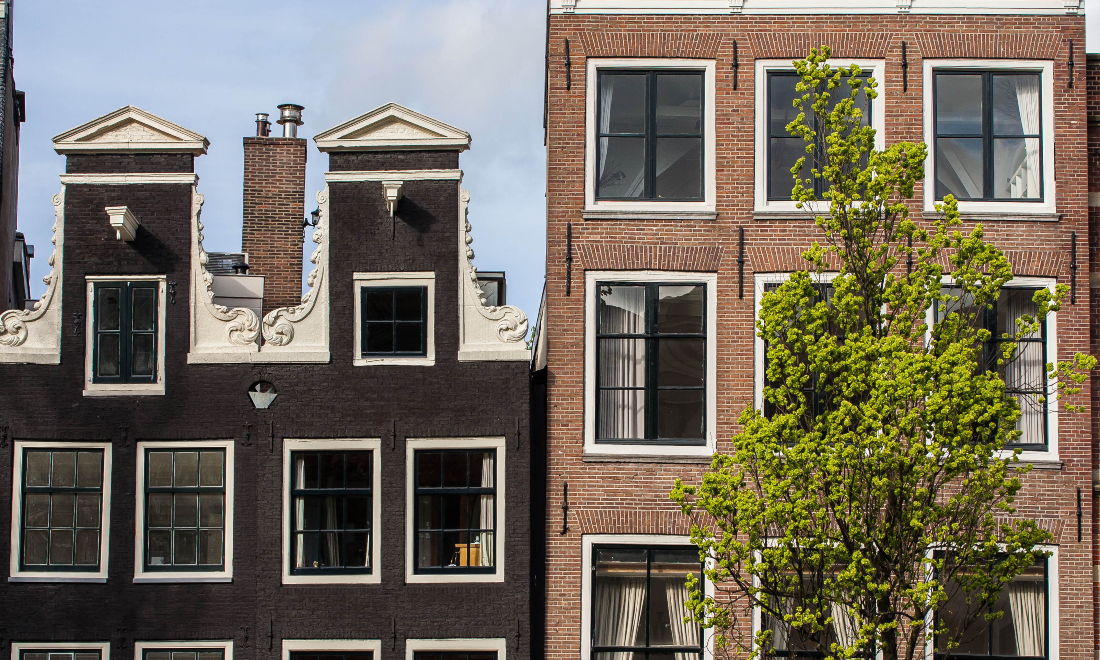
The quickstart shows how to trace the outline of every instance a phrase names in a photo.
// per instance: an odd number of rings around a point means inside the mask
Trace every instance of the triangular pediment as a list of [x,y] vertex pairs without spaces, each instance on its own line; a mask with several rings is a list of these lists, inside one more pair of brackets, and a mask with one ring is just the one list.
[[338,151],[430,150],[466,150],[470,144],[470,135],[464,131],[394,103],[390,103],[319,134],[314,138],[319,150],[323,152]]
[[134,106],[127,106],[53,137],[54,150],[59,154],[109,152],[148,152],[205,154],[209,143],[205,137]]

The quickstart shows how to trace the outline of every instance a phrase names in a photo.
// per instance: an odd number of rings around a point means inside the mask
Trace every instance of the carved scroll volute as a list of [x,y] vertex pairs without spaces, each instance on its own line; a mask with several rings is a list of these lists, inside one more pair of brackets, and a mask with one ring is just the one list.
[[[316,194],[319,212],[318,221],[311,240],[318,245],[309,258],[314,266],[306,280],[308,291],[303,295],[301,305],[275,309],[264,316],[262,329],[265,342],[274,346],[283,347],[291,345],[295,340],[297,327],[311,316],[317,306],[327,307],[327,282],[325,281],[328,259],[329,190],[327,186]],[[325,343],[328,336],[310,338],[316,343]],[[317,325],[327,336],[327,324],[321,323]],[[327,309],[317,309],[317,314],[327,314]]]
[[[59,352],[56,359],[48,359],[47,353],[60,350],[61,284],[62,280],[64,229],[64,208],[65,190],[63,186],[61,191],[51,199],[56,213],[51,240],[54,248],[47,260],[52,269],[42,280],[48,287],[40,299],[28,310],[7,310],[0,313],[0,361],[18,361],[19,353],[34,353],[38,358],[26,361],[41,362],[55,362],[59,360]],[[5,348],[16,349],[10,354],[5,353]]]
[[198,266],[194,269],[195,289],[199,304],[210,316],[224,324],[224,339],[230,346],[247,346],[255,344],[260,334],[259,320],[254,312],[246,308],[230,308],[213,303],[213,275],[207,272],[208,256],[203,247],[203,225],[201,221],[201,210],[205,197],[193,187],[192,200],[192,208],[195,242],[193,248],[197,255]]
[[[495,323],[496,342],[507,344],[521,343],[526,337],[528,332],[528,319],[522,310],[512,305],[494,306],[486,305],[486,297],[478,282],[477,271],[473,263],[474,253],[472,246],[472,227],[468,219],[469,191],[460,190],[460,221],[462,225],[462,250],[463,254],[461,272],[463,287],[464,309],[472,307],[481,318]],[[473,337],[467,320],[463,320],[466,325],[464,341],[469,343],[479,338]]]

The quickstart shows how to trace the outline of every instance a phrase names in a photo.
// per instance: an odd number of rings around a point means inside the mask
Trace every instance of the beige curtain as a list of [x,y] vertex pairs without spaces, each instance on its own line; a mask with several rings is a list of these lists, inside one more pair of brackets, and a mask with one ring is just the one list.
[[[480,495],[480,526],[484,528],[495,527],[495,495]],[[480,566],[494,566],[495,535],[491,533],[481,533],[480,538]],[[493,487],[494,464],[493,455],[487,452],[483,455],[481,480],[480,487]]]
[[[305,519],[304,502],[303,498],[296,498],[294,503],[295,511],[295,530],[302,530],[305,523]],[[305,560],[304,555],[305,551],[301,535],[295,539],[296,543],[295,552],[295,566],[303,569]],[[298,457],[295,466],[295,482],[297,487],[301,487],[304,482],[305,461],[303,457]]]
[[[1024,139],[1025,156],[1019,167],[1010,180],[1010,197],[1015,198],[1037,198],[1041,196],[1040,183],[1040,167],[1039,138]],[[1015,86],[1022,128],[1025,134],[1040,134],[1040,96],[1039,77],[1031,75],[1012,76]]]
[[[643,389],[605,390],[600,392],[600,404],[598,437],[602,439],[627,439],[644,437],[645,339],[606,339],[601,341],[597,377],[599,386]],[[638,286],[613,286],[608,294],[601,294],[599,327],[601,333],[628,334],[645,332],[645,288]]]
[[[680,578],[665,578],[665,593],[674,646],[696,646],[700,643],[698,639],[699,629],[693,622],[684,620],[688,613],[685,603],[688,598],[688,593],[684,579]],[[697,653],[675,653],[676,660],[687,660],[698,657]]]
[[1016,654],[1020,656],[1043,656],[1045,649],[1045,601],[1044,586],[1042,582],[1017,580],[1010,583],[1008,588],[1010,608],[1015,635]]
[[[595,599],[593,615],[593,637],[595,646],[632,646],[636,645],[644,611],[646,588],[646,579],[642,577],[625,577],[621,578],[595,578]],[[628,660],[633,656],[633,652],[616,652],[609,654],[612,660]]]
[[833,627],[837,642],[841,646],[845,648],[851,647],[855,643],[856,635],[855,623],[844,605],[835,602],[831,604],[831,615],[833,619]]
[[[1039,342],[1023,342],[1018,344],[1016,356],[1004,366],[1004,378],[1006,389],[1044,392],[1046,388],[1046,374],[1043,344]],[[1016,320],[1026,315],[1036,316],[1038,310],[1032,299],[1034,291],[1030,289],[1003,289],[998,305],[1002,320],[998,324],[998,333],[1013,335],[1018,331]],[[1029,444],[1040,444],[1044,442],[1045,406],[1039,400],[1039,394],[1015,394],[1022,415],[1017,423],[1017,429],[1022,431],[1018,443]],[[1041,339],[1041,330],[1024,336],[1025,339]]]

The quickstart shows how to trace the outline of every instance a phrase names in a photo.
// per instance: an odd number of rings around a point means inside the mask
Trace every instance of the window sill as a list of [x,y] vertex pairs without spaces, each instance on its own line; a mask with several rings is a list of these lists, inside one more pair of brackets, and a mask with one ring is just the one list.
[[582,211],[581,216],[583,220],[716,220],[718,215],[716,211],[634,210],[588,210]]
[[501,583],[504,581],[503,572],[499,570],[495,573],[451,574],[407,574],[405,580],[406,584],[426,583]]
[[[966,211],[960,210],[959,215],[961,220],[985,222],[998,221],[1050,222],[1059,222],[1063,215],[1059,213],[1037,212],[1004,212]],[[927,219],[941,219],[945,217],[944,213],[933,211],[924,211],[923,216]]]
[[386,365],[399,366],[434,366],[435,362],[434,356],[429,357],[381,357],[353,358],[353,366],[382,366]]
[[660,464],[688,464],[709,465],[712,461],[712,455],[668,455],[636,454],[601,454],[585,453],[582,457],[582,462],[589,463],[637,463]]
[[1051,471],[1061,471],[1064,465],[1062,461],[1053,459],[1044,459],[1030,460],[1026,458],[1021,458],[1021,460],[1011,462],[1009,467],[1023,467],[1030,464],[1034,470]]
[[151,576],[147,574],[134,577],[133,582],[135,584],[170,583],[232,583],[232,577],[228,576],[194,575],[178,574],[159,576]]
[[82,396],[91,397],[134,396],[162,396],[166,393],[162,382],[157,384],[119,385],[112,384],[108,385],[98,384],[86,384]]
[[803,210],[793,209],[791,210],[755,210],[752,215],[753,221],[785,220],[812,221],[816,218],[818,214]]
[[99,573],[82,576],[78,573],[65,575],[47,575],[31,573],[30,574],[16,575],[9,576],[8,582],[13,583],[107,583],[107,576]]
[[281,584],[288,585],[334,585],[345,584],[349,585],[380,584],[381,580],[379,574],[376,572],[371,574],[316,575],[283,575]]

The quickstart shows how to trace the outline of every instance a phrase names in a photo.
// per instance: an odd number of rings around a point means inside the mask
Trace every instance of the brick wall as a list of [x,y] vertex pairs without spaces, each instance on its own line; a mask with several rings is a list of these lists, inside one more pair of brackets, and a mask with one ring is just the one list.
[[[717,344],[717,450],[728,451],[739,413],[754,401],[753,279],[756,272],[786,268],[820,234],[811,220],[754,217],[755,99],[754,60],[804,57],[810,45],[830,44],[837,57],[886,59],[886,73],[878,88],[886,109],[886,142],[923,140],[923,58],[1032,58],[1054,62],[1057,222],[985,221],[986,236],[1004,250],[1014,251],[1019,268],[1069,284],[1071,232],[1076,232],[1079,247],[1076,304],[1066,303],[1058,317],[1058,358],[1090,350],[1090,293],[1084,267],[1088,232],[1084,30],[1084,16],[940,16],[922,15],[800,16],[552,15],[549,44],[547,245],[548,419],[546,538],[546,658],[577,658],[581,649],[581,534],[668,533],[683,530],[671,521],[679,514],[667,495],[676,477],[697,481],[705,468],[698,460],[586,460],[583,449],[584,408],[584,269],[599,268],[710,270],[718,275]],[[587,57],[675,57],[716,59],[717,219],[583,219]],[[1091,492],[1093,456],[1090,414],[1062,415],[1058,422],[1060,462],[1028,474],[1019,501],[1019,513],[1060,532],[1060,656],[1082,660],[1094,658],[1093,526],[1092,498],[1084,497],[1082,540],[1077,540],[1076,491]],[[566,223],[572,223],[573,257],[571,295],[566,297]],[[745,234],[744,298],[739,298],[738,228]],[[1069,39],[1077,44],[1074,86],[1068,87]],[[922,224],[923,186],[919,186],[910,210]],[[568,532],[563,535],[562,495],[565,482],[569,494]],[[571,85],[567,85],[565,39],[570,41]],[[907,88],[903,90],[902,43],[908,59]],[[1090,385],[1073,402],[1090,402]],[[739,69],[732,67],[736,42]]]
[[242,250],[249,255],[250,275],[265,276],[263,308],[264,315],[274,308],[299,305],[302,294],[302,258],[304,239],[303,220],[305,216],[304,193],[307,141],[301,138],[244,138],[243,231]]

